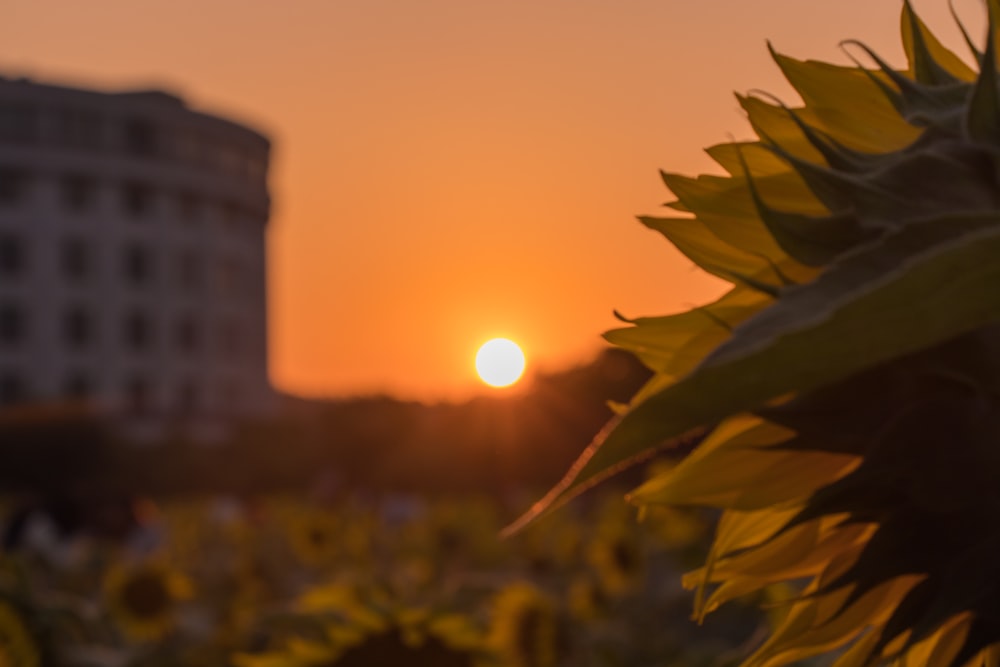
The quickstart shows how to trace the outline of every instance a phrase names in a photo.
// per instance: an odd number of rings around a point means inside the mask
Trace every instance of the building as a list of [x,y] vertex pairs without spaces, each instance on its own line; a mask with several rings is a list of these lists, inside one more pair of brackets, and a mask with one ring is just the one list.
[[180,98],[160,91],[99,92],[0,78],[0,405],[82,398],[103,412],[155,421],[201,422],[237,419],[258,414],[274,401],[267,374],[266,231],[269,214],[268,173],[269,139],[243,125],[189,109]]

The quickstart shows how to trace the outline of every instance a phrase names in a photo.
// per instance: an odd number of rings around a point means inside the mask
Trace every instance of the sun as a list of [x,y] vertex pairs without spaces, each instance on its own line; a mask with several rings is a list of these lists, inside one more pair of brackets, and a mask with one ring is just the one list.
[[504,387],[514,384],[522,375],[525,368],[525,357],[519,346],[513,341],[503,338],[495,338],[484,343],[479,349],[476,356],[475,365],[479,376],[484,383],[493,387]]

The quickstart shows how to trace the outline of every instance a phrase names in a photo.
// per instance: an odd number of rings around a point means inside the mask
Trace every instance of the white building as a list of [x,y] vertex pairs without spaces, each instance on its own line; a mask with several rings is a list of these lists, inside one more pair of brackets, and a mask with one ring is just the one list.
[[270,210],[266,179],[270,142],[257,132],[221,118],[190,110],[179,98],[157,91],[103,93],[0,78],[0,405],[81,398],[110,413],[194,423],[249,417],[267,409],[274,399],[267,377],[265,234]]

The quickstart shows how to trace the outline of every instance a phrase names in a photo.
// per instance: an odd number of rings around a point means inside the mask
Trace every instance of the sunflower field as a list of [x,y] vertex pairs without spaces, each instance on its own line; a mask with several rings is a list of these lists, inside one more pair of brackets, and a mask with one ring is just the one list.
[[[605,337],[636,356],[654,373],[540,503],[502,532],[513,505],[495,495],[387,495],[322,503],[282,494],[197,496],[132,502],[130,529],[113,535],[66,534],[50,516],[35,516],[10,503],[2,513],[5,547],[0,557],[0,667],[151,667],[155,666],[312,667],[401,665],[451,667],[888,666],[1000,667],[1000,0],[987,0],[987,38],[980,43],[960,24],[970,54],[964,59],[946,48],[905,2],[901,22],[907,66],[898,70],[860,42],[844,42],[851,66],[772,56],[803,102],[795,107],[764,93],[737,96],[758,139],[710,147],[723,175],[662,175],[674,197],[668,215],[640,218],[698,266],[732,285],[719,300],[684,313],[631,320]],[[627,494],[606,480],[641,463],[650,466]]]
[[14,666],[153,666],[314,667],[392,665],[448,667],[523,667],[734,664],[740,646],[760,630],[747,605],[701,629],[691,621],[688,599],[678,583],[678,574],[704,557],[709,518],[697,512],[655,511],[635,530],[635,515],[618,494],[608,494],[550,518],[510,540],[498,540],[504,514],[490,497],[465,497],[433,502],[397,496],[378,503],[323,504],[280,496],[241,501],[226,498],[138,504],[139,524],[122,540],[79,535],[67,539],[38,519],[0,562],[0,664]]

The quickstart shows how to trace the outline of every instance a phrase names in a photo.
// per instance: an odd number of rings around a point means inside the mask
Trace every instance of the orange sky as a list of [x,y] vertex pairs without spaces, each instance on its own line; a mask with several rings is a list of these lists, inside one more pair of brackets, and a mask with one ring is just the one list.
[[[691,173],[712,168],[701,148],[749,133],[730,92],[762,88],[794,100],[766,54],[765,38],[790,55],[847,62],[835,45],[846,37],[860,38],[897,63],[899,0],[710,0],[421,0],[7,0],[0,23],[0,73],[57,83],[114,88],[156,85],[180,92],[192,106],[248,122],[274,139],[271,185],[274,202],[270,241],[271,375],[280,390],[316,396],[388,391],[421,399],[460,398],[485,389],[475,381],[472,359],[479,342],[501,334],[521,342],[534,368],[557,369],[585,359],[602,345],[599,333],[615,324],[612,308],[632,316],[678,310],[716,295],[720,284],[699,275],[658,237],[634,222],[634,214],[653,213],[670,196],[658,179],[658,168]],[[915,8],[951,45],[960,44],[943,0],[916,0]],[[975,0],[957,0],[961,13],[978,19],[980,10]]]

